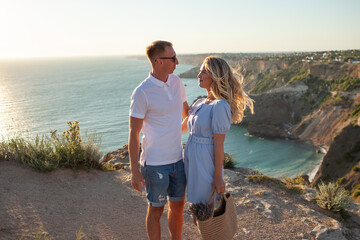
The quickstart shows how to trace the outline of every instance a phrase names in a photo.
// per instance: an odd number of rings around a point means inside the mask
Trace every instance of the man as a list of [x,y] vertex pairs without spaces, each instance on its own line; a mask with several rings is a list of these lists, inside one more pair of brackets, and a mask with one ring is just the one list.
[[[161,239],[161,230],[160,221],[164,207],[169,197],[168,227],[172,239],[181,239],[186,182],[182,154],[181,131],[181,119],[188,116],[189,107],[186,101],[186,96],[184,87],[181,81],[177,76],[172,74],[178,63],[175,52],[170,42],[162,41],[156,41],[146,48],[147,57],[152,66],[152,71],[149,75],[134,91],[131,97],[129,127],[129,148],[131,175],[131,183],[134,189],[142,191],[141,187],[145,186],[148,203],[148,207],[146,219],[146,228],[149,239]],[[141,170],[138,166],[139,156],[140,130],[143,134],[142,141],[142,150],[140,158]]]

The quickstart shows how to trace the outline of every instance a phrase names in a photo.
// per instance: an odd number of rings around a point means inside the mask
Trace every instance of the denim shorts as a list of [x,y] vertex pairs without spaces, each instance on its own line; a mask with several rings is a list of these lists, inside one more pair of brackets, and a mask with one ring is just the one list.
[[184,168],[184,164],[183,160],[179,160],[178,162],[171,164],[156,166],[150,166],[145,164],[145,166],[141,166],[141,172],[145,180],[147,200],[150,206],[159,207],[164,206],[167,202],[167,197],[171,201],[181,201],[185,199],[186,180]]

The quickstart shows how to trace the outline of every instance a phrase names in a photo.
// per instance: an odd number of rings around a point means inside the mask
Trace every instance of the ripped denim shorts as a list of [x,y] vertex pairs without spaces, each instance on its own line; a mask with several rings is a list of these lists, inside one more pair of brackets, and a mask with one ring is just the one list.
[[167,202],[168,197],[170,201],[181,201],[185,199],[186,180],[184,168],[184,164],[183,160],[179,160],[178,162],[171,164],[162,165],[158,166],[150,166],[145,164],[145,166],[141,166],[141,172],[145,181],[146,186],[146,190],[147,200],[150,206],[159,207],[164,206]]

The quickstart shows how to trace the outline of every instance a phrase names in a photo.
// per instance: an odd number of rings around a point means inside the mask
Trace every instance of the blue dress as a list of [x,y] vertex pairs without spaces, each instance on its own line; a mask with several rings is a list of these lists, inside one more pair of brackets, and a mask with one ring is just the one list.
[[196,101],[189,112],[188,124],[189,132],[189,137],[185,148],[184,157],[185,171],[187,182],[187,200],[192,203],[204,202],[208,200],[212,190],[212,184],[215,170],[214,159],[214,148],[213,141],[214,133],[219,134],[225,134],[229,131],[231,124],[231,112],[229,104],[226,101],[217,99],[208,104],[205,104],[205,97]]

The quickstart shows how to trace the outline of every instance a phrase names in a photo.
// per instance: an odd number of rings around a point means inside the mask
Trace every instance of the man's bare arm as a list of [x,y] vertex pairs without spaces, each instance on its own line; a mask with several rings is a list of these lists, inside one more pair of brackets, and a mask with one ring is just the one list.
[[133,188],[141,192],[142,191],[141,186],[145,186],[144,180],[138,166],[139,158],[140,137],[140,133],[143,123],[143,119],[135,118],[130,116],[129,121],[129,148],[128,146],[130,160],[131,180],[131,184]]
[[183,101],[183,105],[182,118],[184,119],[190,114],[188,113],[190,108],[186,100],[184,103]]

